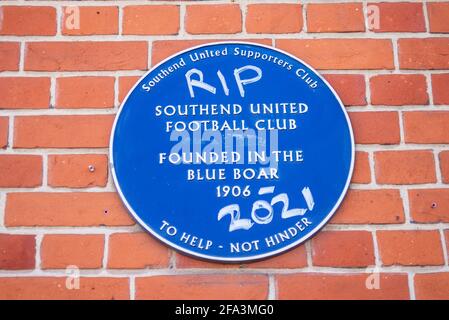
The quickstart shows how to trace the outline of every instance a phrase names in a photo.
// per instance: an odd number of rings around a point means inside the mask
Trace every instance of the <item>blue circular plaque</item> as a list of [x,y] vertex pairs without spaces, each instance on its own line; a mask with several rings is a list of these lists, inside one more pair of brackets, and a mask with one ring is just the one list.
[[111,138],[110,153],[112,174],[120,196],[135,219],[149,232],[163,242],[187,254],[216,261],[238,262],[259,259],[278,254],[304,242],[323,227],[339,206],[349,186],[354,160],[354,144],[351,126],[345,109],[335,92],[315,70],[292,55],[271,47],[243,42],[224,42],[204,45],[181,52],[158,64],[137,82],[124,101],[116,118]]

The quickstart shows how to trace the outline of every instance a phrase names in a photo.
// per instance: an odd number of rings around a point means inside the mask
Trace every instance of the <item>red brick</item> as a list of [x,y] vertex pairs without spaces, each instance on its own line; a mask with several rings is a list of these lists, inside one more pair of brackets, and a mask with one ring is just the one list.
[[[160,62],[166,58],[180,51],[196,46],[213,42],[222,41],[237,41],[236,39],[230,40],[226,40],[211,39],[207,40],[167,40],[153,41],[152,46],[152,64],[154,65]],[[271,40],[267,39],[244,39],[244,41],[268,45],[271,45]]]
[[409,151],[380,151],[374,153],[375,165],[376,181],[380,184],[409,184],[432,183],[436,182],[435,165],[433,154],[430,150],[413,150]]
[[346,74],[348,75],[334,74],[325,74],[324,77],[330,84],[334,90],[335,90],[345,106],[363,106],[367,104],[366,100],[365,85],[365,79],[363,75],[354,75]]
[[129,299],[129,279],[121,277],[119,278],[97,277],[83,277],[79,278],[80,287],[77,289],[71,287],[67,288],[67,284],[73,285],[71,280],[66,277],[6,277],[0,279],[0,299],[5,300],[101,300],[120,300]]
[[416,299],[423,300],[449,300],[449,272],[441,272],[439,273],[433,273],[415,274],[414,279],[415,293]]
[[312,257],[313,265],[325,267],[366,267],[375,264],[373,240],[371,232],[363,231],[325,231],[320,233],[312,239]]
[[89,41],[77,42],[31,42],[26,44],[25,59],[25,70],[32,71],[99,71],[108,70],[112,71],[117,70],[144,70],[147,68],[148,46],[146,41],[105,41],[99,42]]
[[374,105],[392,105],[396,106],[405,105],[425,105],[429,103],[427,92],[426,79],[424,75],[378,75],[372,77],[370,80],[371,96],[371,103]]
[[65,269],[69,266],[76,266],[83,269],[96,269],[102,267],[102,263],[104,248],[104,236],[102,235],[89,234],[85,235],[65,234],[53,234],[51,235],[45,235],[42,241],[41,250],[41,265],[42,269]]
[[231,34],[240,33],[242,30],[242,16],[239,4],[222,4],[212,5],[208,4],[206,5],[190,5],[186,7],[185,27],[187,32],[191,34]]
[[449,69],[449,59],[447,58],[449,54],[449,38],[429,38],[415,39],[409,38],[411,39],[399,39],[398,44],[399,64],[401,69],[418,69],[422,70],[431,69]]
[[317,69],[340,69],[344,70],[351,69],[394,69],[392,42],[390,40],[380,39],[281,39],[276,41],[276,47],[291,53]]
[[363,12],[363,8],[361,3],[331,3],[327,4],[309,4],[307,7],[307,32],[361,32],[365,31],[365,26]]
[[52,35],[56,35],[56,9],[52,7],[38,6],[0,6],[0,16],[2,16],[2,22],[0,25],[0,35],[8,35],[27,36],[38,35],[36,36]]
[[20,48],[20,44],[17,42],[0,42],[0,71],[19,71]]
[[0,149],[3,149],[7,147],[8,143],[9,122],[9,118],[7,117],[0,117]]
[[22,154],[8,155],[4,154],[0,156],[0,187],[36,187],[42,185],[42,157],[38,155],[20,155]]
[[[48,160],[48,184],[53,187],[85,188],[86,187],[102,187],[106,186],[108,178],[108,159],[107,155],[99,154],[86,154],[82,155],[76,154],[71,155],[49,155]],[[91,170],[91,165],[93,169]]]
[[129,92],[137,82],[140,78],[139,76],[123,76],[119,78],[119,94],[118,99],[121,104],[126,97]]
[[26,109],[49,108],[50,100],[50,78],[46,77],[0,77],[0,95],[2,98],[0,101],[0,109]]
[[332,224],[390,224],[401,223],[405,222],[403,204],[398,190],[380,189],[382,190],[349,190],[342,204],[330,222]]
[[440,167],[442,178],[443,183],[449,184],[449,150],[447,151],[440,152],[439,157]]
[[114,115],[71,115],[69,116],[19,116],[15,118],[15,123],[14,148],[104,148],[109,146],[109,137],[114,119]]
[[449,105],[449,73],[445,73],[447,74],[432,74],[431,78],[433,95],[434,104],[439,105]]
[[444,260],[439,230],[400,230],[388,231],[384,230],[382,231],[377,231],[377,237],[380,255],[383,266],[397,265],[416,266],[444,265]]
[[220,275],[213,274],[209,275],[186,275],[164,276],[140,277],[136,277],[136,299],[156,299],[164,300],[168,299],[183,300],[190,300],[201,299],[214,300],[218,299],[223,300],[232,300],[236,299],[251,300],[256,300],[267,299],[268,293],[268,278],[263,275],[234,275],[228,274]]
[[109,253],[108,268],[113,269],[138,269],[150,267],[153,268],[159,268],[168,267],[169,261],[169,251],[167,247],[148,234],[143,232],[137,233],[116,233],[111,235],[109,241]]
[[355,142],[357,144],[398,144],[400,141],[399,117],[397,112],[393,111],[389,112],[349,112],[349,115],[354,134]]
[[416,189],[416,190],[408,190],[411,216],[414,222],[423,223],[428,223],[449,222],[449,189]]
[[115,77],[65,77],[63,78],[58,78],[56,84],[56,108],[112,108],[114,105],[114,89]]
[[204,261],[186,256],[181,254],[177,254],[176,267],[179,268],[222,268],[229,269],[236,268],[234,269],[253,268],[272,268],[285,269],[302,268],[307,266],[307,257],[305,245],[302,245],[287,252],[268,259],[252,262],[240,264],[219,263]]
[[355,161],[354,170],[351,182],[353,183],[357,183],[366,184],[371,182],[371,175],[369,163],[369,156],[367,152],[357,151],[355,154]]
[[449,112],[439,111],[428,112],[424,111],[414,111],[412,112],[406,112],[403,114],[404,126],[405,143],[449,143]]
[[384,300],[386,299],[399,300],[409,299],[408,278],[406,274],[379,274],[379,289],[367,287],[367,283],[371,284],[370,280],[373,275],[369,273],[363,274],[341,274],[307,273],[302,273],[298,274],[277,275],[278,299],[294,300],[298,299],[315,300],[329,299],[334,300],[354,300],[358,299],[365,300]]
[[407,2],[399,3],[388,3],[384,2],[382,3],[371,3],[370,6],[378,6],[380,18],[379,28],[371,28],[371,31],[376,32],[426,32],[422,3],[411,3]]
[[112,192],[74,193],[37,192],[29,193],[20,192],[7,194],[5,214],[5,226],[11,227],[20,226],[102,226],[123,226],[134,225],[135,223],[123,205],[117,194]]
[[[111,35],[118,34],[118,7],[114,6],[80,6],[74,7],[62,7],[62,17],[61,26],[63,35]],[[77,14],[76,9],[79,10],[79,28],[75,25],[73,19],[75,14]]]
[[246,31],[249,33],[267,33],[271,34],[292,33],[296,33],[301,31],[303,22],[302,15],[302,6],[299,4],[252,4],[247,6],[246,21]]
[[0,269],[6,270],[34,269],[35,265],[35,235],[22,235],[4,234],[0,234]]
[[179,6],[171,5],[139,5],[135,6],[128,6],[124,7],[123,15],[123,34],[142,35],[173,35],[178,34],[179,30],[180,17]]
[[436,3],[432,2],[433,3],[427,3],[427,10],[429,18],[429,22],[430,32],[439,33],[449,33],[449,26],[448,22],[449,18],[449,2]]

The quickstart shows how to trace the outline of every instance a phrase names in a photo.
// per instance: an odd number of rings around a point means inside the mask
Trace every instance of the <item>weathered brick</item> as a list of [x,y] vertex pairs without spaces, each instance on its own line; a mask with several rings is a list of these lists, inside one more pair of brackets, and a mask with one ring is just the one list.
[[411,217],[414,222],[423,223],[428,223],[449,222],[449,189],[416,189],[407,191],[409,195],[410,211]]
[[49,235],[44,235],[41,246],[41,268],[46,269],[66,269],[67,267],[75,265],[79,268],[86,269],[96,269],[102,267],[102,263],[104,248],[104,235],[92,234],[81,235],[77,234],[53,234]]
[[34,269],[35,265],[35,235],[4,234],[0,234],[0,269],[7,270]]
[[119,94],[118,99],[120,103],[124,100],[129,92],[140,78],[139,76],[123,76],[119,78]]
[[312,257],[313,265],[327,267],[366,267],[374,264],[374,249],[372,236],[370,232],[364,231],[323,231],[312,239]]
[[186,31],[191,34],[234,34],[242,31],[242,16],[240,6],[237,4],[218,4],[216,5],[190,5],[186,7],[185,25]]
[[420,266],[443,265],[444,261],[442,246],[440,239],[440,235],[438,230],[383,230],[377,232],[377,237],[380,255],[383,266],[399,265],[412,266]]
[[405,222],[403,204],[398,190],[391,189],[382,189],[380,190],[349,190],[342,204],[330,222],[332,224],[390,224],[401,223]]
[[0,6],[0,16],[2,17],[2,21],[0,25],[0,35],[33,36],[31,35],[42,36],[48,35],[50,36],[56,34],[56,8],[45,6]]
[[104,148],[109,146],[109,137],[114,119],[114,115],[69,115],[65,116],[17,116],[15,119],[14,148]]
[[82,155],[76,154],[70,155],[49,155],[48,160],[48,185],[55,187],[83,188],[96,186],[103,187],[106,185],[108,178],[108,159],[107,155],[99,154],[86,154]]
[[449,2],[435,3],[437,2],[431,2],[427,4],[427,10],[429,18],[429,22],[430,32],[435,33],[449,33],[449,26],[448,22],[449,18]]
[[128,34],[137,35],[173,35],[179,33],[179,25],[180,17],[179,6],[171,5],[137,5],[135,6],[126,6],[123,10],[123,34],[130,35]]
[[110,278],[112,277],[83,277],[79,278],[80,288],[75,290],[71,287],[67,287],[67,284],[74,285],[67,281],[67,277],[4,277],[0,279],[0,299],[7,300],[97,300],[101,299],[116,300],[120,300],[129,299],[129,279],[124,277]]
[[381,3],[370,3],[369,6],[375,6],[378,8],[380,17],[378,28],[374,26],[370,29],[374,32],[425,32],[426,30],[423,11],[423,7],[421,3],[400,2],[394,3],[383,2]]
[[348,112],[353,130],[355,142],[357,144],[398,144],[400,141],[399,117],[397,112],[393,111],[389,112]]
[[112,108],[114,105],[114,89],[115,77],[63,77],[56,80],[56,108]]
[[108,70],[112,71],[117,70],[143,70],[147,69],[148,52],[148,46],[146,41],[106,41],[96,42],[92,41],[64,42],[54,41],[56,42],[31,42],[26,44],[24,69],[30,71],[99,71]]
[[405,143],[422,143],[426,144],[433,143],[449,143],[449,112],[441,111],[434,111],[430,112],[424,111],[412,111],[403,113],[404,131]]
[[16,42],[0,42],[0,71],[15,71],[19,70],[20,48],[20,43]]
[[46,77],[0,77],[0,95],[2,98],[0,101],[0,109],[28,109],[49,108],[50,102],[50,78]]
[[393,69],[394,65],[392,44],[390,40],[380,39],[281,39],[276,40],[276,47],[291,53],[311,65],[317,69],[340,69],[344,70],[351,69]]
[[409,184],[432,183],[436,182],[435,164],[433,154],[430,150],[412,150],[408,151],[379,151],[374,153],[376,178],[376,181],[381,184]]
[[366,98],[365,79],[363,75],[353,75],[349,74],[345,75],[339,74],[325,74],[324,76],[325,78],[335,90],[345,106],[363,106],[367,104]]
[[409,294],[407,274],[379,274],[379,289],[367,287],[367,283],[372,285],[371,278],[376,274],[346,274],[312,273],[300,273],[296,274],[280,275],[276,276],[279,299],[292,300],[300,299],[311,300],[334,299],[343,300],[353,300],[357,299],[368,300],[383,300],[387,299],[400,300],[409,299]]
[[405,75],[380,75],[374,76],[370,79],[371,101],[372,105],[392,105],[396,106],[405,105],[425,105],[429,103],[429,99],[427,93],[426,79],[424,75],[416,75],[409,74]]
[[0,187],[36,187],[42,184],[43,169],[42,158],[40,155],[4,154],[0,156]]
[[[119,8],[116,6],[79,6],[75,7],[72,6],[68,7],[63,7],[62,10],[63,13],[61,22],[62,34],[67,35],[79,35],[83,36],[88,35],[113,35],[118,33]],[[79,13],[79,24],[78,26],[73,22],[74,15]]]
[[359,151],[358,150],[355,154],[355,160],[354,169],[351,182],[353,183],[357,183],[366,184],[371,182],[371,173],[369,163],[369,156],[367,152]]
[[150,267],[153,268],[159,268],[168,267],[169,261],[169,252],[168,248],[146,233],[140,232],[138,233],[116,233],[111,235],[109,241],[109,253],[108,268],[115,269],[138,269]]
[[186,275],[164,276],[140,277],[136,277],[136,299],[171,299],[182,300],[203,299],[214,300],[219,299],[232,300],[236,299],[255,300],[267,299],[268,291],[268,279],[265,275],[242,274],[238,275],[226,274],[223,275],[212,274],[208,275]]
[[126,226],[135,224],[116,193],[110,192],[95,192],[91,193],[83,192],[82,193],[70,192],[57,193],[53,192],[37,192],[29,193],[22,192],[18,193],[9,193],[6,198],[5,219],[5,226],[11,227],[20,226]]
[[440,272],[438,273],[431,273],[415,274],[414,279],[415,293],[416,299],[425,300],[449,300],[449,272]]
[[447,57],[449,54],[449,38],[424,38],[416,39],[410,38],[408,39],[399,39],[398,44],[399,64],[401,69],[419,69],[423,70],[428,69],[449,69],[449,60]]
[[343,3],[313,4],[307,4],[307,32],[361,32],[365,31],[365,26],[363,12],[363,8],[361,3]]
[[246,21],[246,31],[249,33],[267,33],[271,34],[292,33],[296,33],[301,31],[303,22],[302,15],[302,6],[299,4],[251,4],[247,6]]
[[446,74],[432,74],[431,79],[434,104],[439,105],[449,105],[449,73],[444,73]]

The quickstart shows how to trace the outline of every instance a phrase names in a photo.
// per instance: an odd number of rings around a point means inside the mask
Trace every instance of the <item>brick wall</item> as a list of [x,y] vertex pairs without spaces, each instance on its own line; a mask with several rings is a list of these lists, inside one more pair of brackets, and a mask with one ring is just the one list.
[[[122,299],[169,298],[232,298],[255,299],[339,298],[411,299],[449,298],[449,30],[449,2],[425,1],[371,3],[367,1],[224,1],[1,1],[0,49],[0,298],[108,298]],[[108,168],[108,144],[111,125],[120,103],[134,82],[152,65],[181,49],[206,42],[231,39],[253,41],[271,45],[296,55],[323,73],[340,95],[350,114],[356,141],[356,165],[351,187],[343,204],[329,224],[315,237],[304,245],[272,259],[241,265],[207,263],[184,256],[160,244],[135,224],[117,196]],[[68,265],[78,266],[81,276],[79,289],[66,289]],[[367,278],[378,275],[380,287],[367,289]],[[80,28],[73,27],[74,4],[79,6]],[[380,24],[374,27],[371,19],[380,16]]]

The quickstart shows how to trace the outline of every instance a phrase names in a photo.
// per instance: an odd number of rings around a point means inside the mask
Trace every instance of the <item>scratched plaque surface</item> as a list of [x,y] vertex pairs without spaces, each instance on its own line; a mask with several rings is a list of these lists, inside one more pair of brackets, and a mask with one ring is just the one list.
[[354,160],[354,144],[351,126],[343,105],[333,89],[314,69],[291,55],[270,47],[240,42],[221,42],[195,47],[172,56],[157,65],[138,81],[121,106],[112,131],[110,153],[112,174],[120,196],[134,218],[149,232],[163,242],[189,255],[217,261],[237,262],[260,259],[278,254],[304,242],[323,227],[337,209],[347,190],[352,173]]

